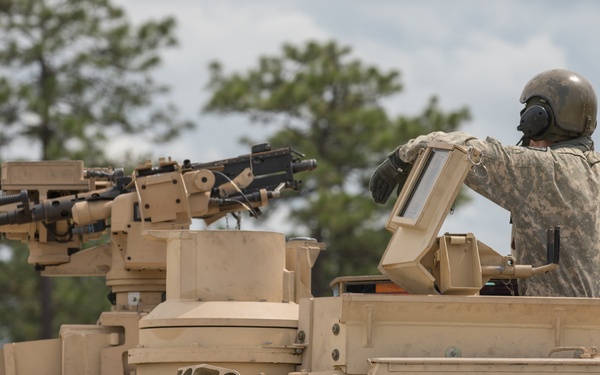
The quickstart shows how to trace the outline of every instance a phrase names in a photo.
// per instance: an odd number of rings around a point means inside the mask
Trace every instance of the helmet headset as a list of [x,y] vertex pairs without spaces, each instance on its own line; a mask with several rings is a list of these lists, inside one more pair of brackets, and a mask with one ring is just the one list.
[[520,123],[516,129],[523,132],[523,137],[528,139],[537,140],[541,139],[549,130],[553,122],[553,117],[552,110],[546,103],[545,105],[543,99],[537,103],[529,105],[521,111],[521,116]]
[[523,132],[522,143],[527,146],[530,140],[538,140],[561,141],[581,137],[590,137],[596,127],[597,103],[596,95],[592,86],[586,78],[575,72],[564,69],[553,69],[541,73],[533,77],[525,86],[519,101],[527,106],[521,112],[521,118],[517,130]]

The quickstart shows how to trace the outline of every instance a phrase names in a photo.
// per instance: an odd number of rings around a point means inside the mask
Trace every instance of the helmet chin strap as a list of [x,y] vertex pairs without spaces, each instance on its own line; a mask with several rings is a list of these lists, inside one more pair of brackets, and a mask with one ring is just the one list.
[[517,143],[516,146],[521,146],[526,147],[530,145],[531,139],[523,135]]
[[[562,147],[569,147],[578,149],[583,152],[590,151],[594,151],[594,143],[593,139],[589,136],[573,138],[561,141],[550,146],[551,149],[559,145]],[[530,145],[531,139],[523,135],[517,143],[516,146],[529,147]]]

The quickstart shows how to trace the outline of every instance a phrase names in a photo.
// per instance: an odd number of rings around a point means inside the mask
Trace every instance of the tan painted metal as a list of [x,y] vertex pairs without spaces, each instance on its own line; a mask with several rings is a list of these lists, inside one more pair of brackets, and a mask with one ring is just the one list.
[[[600,372],[600,359],[593,355],[584,355],[586,350],[593,354],[592,347],[598,347],[600,338],[600,299],[567,298],[471,296],[345,294],[339,297],[306,299],[302,301],[299,330],[306,332],[306,345],[302,368],[315,373],[337,369],[349,374],[366,374],[370,369],[368,359],[382,363],[394,362],[395,369],[389,372],[403,371],[412,372],[417,364],[428,367],[432,373],[438,364],[463,361],[464,365],[475,359],[480,363],[510,364],[524,366],[543,362],[554,363],[557,372],[565,371],[557,358],[569,358],[568,368],[576,367],[583,372]],[[329,319],[304,320],[303,316],[324,317]],[[491,366],[498,372],[500,367]]]
[[[482,287],[492,278],[509,280],[555,269],[556,263],[538,267],[516,264],[511,256],[501,255],[476,239],[472,232],[437,235],[468,170],[478,163],[479,151],[437,144],[426,150],[417,162],[386,224],[393,235],[379,266],[384,275],[337,278],[333,284],[335,296],[315,298],[311,295],[311,270],[325,245],[306,238],[287,240],[282,233],[233,230],[189,230],[192,217],[211,223],[228,212],[258,208],[279,195],[279,188],[255,190],[255,200],[230,198],[263,179],[254,176],[256,161],[239,170],[238,175],[217,187],[217,177],[229,164],[247,160],[242,157],[206,164],[196,169],[162,158],[156,168],[149,161],[141,165],[118,194],[114,194],[116,170],[105,168],[85,170],[81,161],[2,163],[2,188],[5,196],[15,196],[26,189],[29,205],[43,212],[45,219],[22,222],[29,212],[22,199],[0,207],[0,231],[7,237],[29,243],[30,263],[42,266],[44,276],[104,276],[114,295],[114,307],[101,315],[96,325],[63,325],[57,339],[5,344],[0,353],[0,375],[46,374],[51,375],[102,375],[111,374],[144,375],[227,375],[250,374],[305,375],[421,373],[456,374],[554,373],[559,374],[600,373],[600,299],[493,296],[478,295]],[[73,252],[69,250],[108,233],[111,242]],[[368,285],[383,293],[349,293],[352,285]],[[54,207],[64,207],[65,218],[49,219]],[[88,226],[107,221],[109,228],[88,231]],[[398,285],[394,288],[380,288],[391,280]],[[71,238],[55,238],[74,229]],[[262,147],[255,152],[260,156],[268,148]],[[103,194],[106,199],[91,198]]]

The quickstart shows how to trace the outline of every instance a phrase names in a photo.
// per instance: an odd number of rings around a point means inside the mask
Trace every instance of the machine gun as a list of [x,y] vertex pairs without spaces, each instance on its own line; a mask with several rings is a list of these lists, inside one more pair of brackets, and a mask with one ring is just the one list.
[[[316,159],[300,160],[303,155],[290,148],[271,150],[270,144],[264,143],[253,146],[250,154],[208,163],[192,163],[188,160],[184,161],[183,165],[163,160],[159,167],[154,168],[147,162],[136,169],[134,177],[124,176],[122,168],[111,172],[103,172],[91,169],[83,171],[86,178],[106,178],[113,186],[103,189],[77,193],[39,202],[30,208],[29,202],[31,194],[25,189],[16,194],[0,196],[0,206],[20,203],[17,209],[0,213],[0,228],[7,225],[18,225],[39,222],[47,224],[63,220],[73,219],[72,211],[76,204],[112,201],[119,195],[134,192],[136,188],[130,184],[135,179],[167,174],[175,172],[183,174],[207,170],[211,173],[201,173],[202,185],[210,184],[210,202],[212,215],[201,214],[197,217],[206,219],[210,216],[212,221],[221,214],[238,210],[243,206],[256,217],[259,211],[255,207],[257,202],[264,204],[266,199],[278,198],[282,190],[299,190],[300,181],[294,178],[295,173],[312,170],[317,167]],[[15,174],[19,173],[18,169],[37,169],[39,165],[6,163],[3,167]]]
[[[295,173],[313,170],[317,165],[316,160],[301,160],[303,155],[289,148],[271,150],[270,144],[262,144],[252,148],[252,153],[210,163],[192,163],[187,160],[182,164],[163,157],[155,167],[149,160],[141,164],[127,177],[122,169],[100,168],[83,169],[83,161],[6,162],[2,164],[2,188],[4,194],[0,200],[0,232],[5,238],[27,242],[30,252],[28,262],[35,265],[45,276],[106,276],[108,284],[116,294],[126,295],[133,290],[138,291],[141,278],[147,290],[164,293],[164,272],[166,265],[164,244],[148,239],[145,235],[148,231],[189,229],[193,218],[202,219],[209,225],[227,214],[246,210],[258,217],[260,207],[266,205],[270,199],[279,198],[283,190],[299,190],[301,183],[296,177]],[[83,245],[99,238],[110,233],[110,241],[90,248]],[[121,305],[127,306],[126,298]]]
[[[255,192],[263,188],[273,191],[283,183],[286,188],[297,189],[299,184],[293,178],[295,173],[312,170],[317,167],[316,159],[300,160],[305,156],[290,148],[284,148],[272,150],[270,144],[263,143],[252,146],[251,153],[240,157],[205,163],[192,163],[188,160],[184,161],[183,166],[184,170],[199,170],[206,169],[216,173],[216,186],[222,186],[236,177],[242,175],[245,169],[251,168],[254,179],[245,190]],[[218,195],[220,191],[214,190],[212,195]]]
[[[183,171],[209,170],[215,175],[214,187],[211,191],[211,197],[217,197],[220,207],[224,207],[234,204],[257,202],[263,199],[261,191],[267,191],[267,198],[278,198],[282,190],[299,190],[299,181],[294,180],[294,174],[305,171],[310,171],[318,167],[315,159],[302,160],[304,155],[290,148],[283,148],[272,150],[270,144],[262,143],[252,146],[251,154],[243,155],[239,157],[205,163],[191,163],[188,159],[183,162]],[[257,217],[260,213],[259,209],[252,209],[251,214]]]

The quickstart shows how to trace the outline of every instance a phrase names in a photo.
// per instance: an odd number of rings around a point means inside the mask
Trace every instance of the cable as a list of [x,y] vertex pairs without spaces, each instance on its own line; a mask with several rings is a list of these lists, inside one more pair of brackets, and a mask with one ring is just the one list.
[[238,203],[247,210],[250,211],[255,218],[258,218],[258,215],[256,211],[252,206],[251,203],[247,197],[242,191],[239,187],[236,182],[235,182],[226,175],[225,174],[218,171],[212,171],[212,172],[221,176],[231,183],[232,185],[236,190],[243,198],[246,201],[247,205],[240,201],[228,200],[230,202],[234,202]]
[[[49,233],[53,234],[56,238],[56,242],[59,243],[66,243],[70,242],[73,238],[73,234],[72,229],[70,225],[66,232],[62,234],[60,234],[53,230],[49,228],[47,224],[44,222],[42,222],[43,225]],[[58,239],[62,237],[67,239]]]

